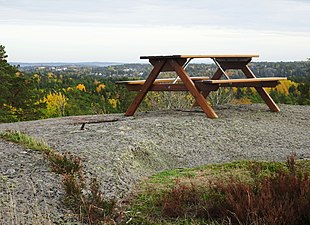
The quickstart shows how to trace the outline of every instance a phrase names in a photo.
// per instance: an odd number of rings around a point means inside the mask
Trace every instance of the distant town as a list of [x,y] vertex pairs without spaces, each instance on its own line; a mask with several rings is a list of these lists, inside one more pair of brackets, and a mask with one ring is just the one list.
[[[133,64],[126,64],[114,62],[83,62],[81,63],[10,63],[13,65],[18,66],[20,71],[27,73],[35,73],[39,74],[49,72],[56,74],[69,75],[94,76],[99,76],[103,78],[120,78],[124,77],[133,78],[145,78],[152,68],[151,64],[145,63],[141,64],[137,63]],[[304,77],[308,75],[309,61],[298,61],[294,62],[252,62],[250,65],[255,74],[260,77],[274,76],[283,77]],[[186,68],[195,76],[211,76],[216,68],[214,64],[199,63],[199,64],[192,63]],[[231,75],[242,76],[242,74],[237,72],[237,73]]]

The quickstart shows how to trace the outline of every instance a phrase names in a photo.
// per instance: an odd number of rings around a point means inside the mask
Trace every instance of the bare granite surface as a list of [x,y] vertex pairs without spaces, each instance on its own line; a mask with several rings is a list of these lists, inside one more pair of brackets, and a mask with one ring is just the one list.
[[[216,119],[208,119],[201,110],[181,111],[166,111],[137,113],[134,117],[125,117],[120,114],[69,117],[14,123],[0,124],[0,132],[7,130],[19,130],[37,138],[43,139],[55,150],[59,152],[70,152],[83,158],[86,172],[91,176],[96,176],[101,183],[101,187],[108,197],[114,197],[121,198],[131,192],[140,180],[159,171],[175,168],[200,166],[205,164],[226,162],[238,160],[257,160],[280,161],[285,159],[291,152],[296,152],[298,158],[310,158],[310,106],[280,105],[282,111],[278,113],[271,113],[265,104],[255,104],[251,105],[227,105],[215,108],[220,118]],[[15,193],[16,201],[25,208],[32,210],[25,196],[31,197],[35,193],[35,201],[39,201],[37,205],[49,212],[49,221],[54,222],[68,216],[70,212],[61,205],[61,199],[63,195],[60,178],[49,171],[47,164],[43,160],[40,154],[0,139],[0,176],[1,181],[0,190],[2,194],[6,192],[5,183],[15,183]],[[80,129],[83,122],[87,122],[84,131]]]

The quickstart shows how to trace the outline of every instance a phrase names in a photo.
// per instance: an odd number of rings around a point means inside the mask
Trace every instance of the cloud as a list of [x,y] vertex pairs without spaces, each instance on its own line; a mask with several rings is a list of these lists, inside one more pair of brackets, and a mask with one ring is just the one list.
[[235,29],[224,29],[200,27],[152,27],[146,28],[142,26],[126,26],[104,27],[100,29],[96,27],[85,27],[83,28],[75,26],[70,27],[48,26],[11,26],[3,28],[6,34],[5,38],[0,39],[6,47],[11,61],[92,61],[105,61],[140,62],[139,56],[144,55],[185,54],[259,54],[262,56],[257,60],[270,61],[279,61],[304,60],[309,56],[310,46],[306,44],[310,42],[310,33],[305,33],[301,35],[297,36],[293,33],[280,32],[276,33],[251,30]]
[[129,0],[125,1],[121,0],[106,1],[94,0],[89,1],[81,0],[31,0],[27,1],[17,0],[2,0],[0,8],[1,17],[0,23],[45,24],[63,25],[68,23],[88,26],[90,24],[99,26],[112,25],[133,25],[156,26],[211,26],[215,27],[261,29],[266,30],[297,31],[308,31],[310,26],[310,5],[309,1],[285,0],[275,0],[271,1],[267,0],[236,0],[232,1],[220,0],[197,0],[193,1],[177,0]]
[[127,62],[138,61],[139,55],[160,54],[200,54],[257,53],[262,55],[261,60],[302,60],[309,57],[310,29],[310,2],[301,0],[236,0],[232,1],[222,0],[155,0],[108,0],[27,0],[0,0],[0,40],[7,48],[11,61],[123,61]]

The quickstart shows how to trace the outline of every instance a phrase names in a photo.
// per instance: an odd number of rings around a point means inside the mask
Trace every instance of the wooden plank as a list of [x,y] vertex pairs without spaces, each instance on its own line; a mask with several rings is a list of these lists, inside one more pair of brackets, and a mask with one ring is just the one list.
[[135,112],[144,98],[150,88],[158,75],[161,71],[166,62],[165,60],[161,60],[163,61],[158,61],[158,63],[156,64],[146,80],[142,88],[135,98],[127,110],[125,114],[125,116],[132,116]]
[[[215,91],[220,87],[275,87],[280,83],[277,81],[261,81],[259,82],[253,82],[231,83],[225,83],[219,84],[215,83],[195,82],[195,86],[203,93],[206,92]],[[171,84],[165,83],[157,83],[159,84],[154,84],[150,87],[149,91],[188,91],[187,87],[182,83]],[[143,84],[125,84],[125,87],[130,91],[141,91]]]
[[206,115],[210,118],[215,118],[219,117],[217,115],[212,108],[208,103],[205,98],[201,95],[199,90],[196,87],[194,83],[186,72],[175,60],[172,59],[168,61],[170,64],[174,69],[183,82],[184,84],[193,96],[200,106]]
[[[184,84],[154,84],[150,87],[149,91],[188,91],[188,90]],[[126,88],[130,91],[140,91],[143,86],[144,85],[139,84],[137,85],[126,85]]]
[[[188,91],[187,86],[186,88],[185,84],[154,84],[150,87],[149,91]],[[202,83],[195,83],[196,87],[201,91],[215,91],[218,89],[219,85],[207,85],[201,82]],[[143,85],[139,84],[132,84],[130,85],[125,85],[128,90],[131,91],[141,91]]]
[[251,62],[252,58],[216,58],[215,60],[217,61],[224,70],[230,69],[234,69],[234,70],[243,68],[245,66],[249,63]]
[[[165,64],[161,71],[162,72],[169,72],[174,71],[172,67],[171,68],[170,64]],[[186,63],[187,59],[185,58],[180,58],[176,59],[177,63],[181,66],[182,66]],[[155,58],[157,59],[149,59],[149,62],[154,66],[158,61],[159,60],[163,60],[161,59]]]
[[[130,85],[139,84],[144,84],[146,80],[128,80],[126,81],[117,81],[114,83],[119,84],[126,84]],[[161,83],[172,82],[176,79],[174,78],[167,78],[165,79],[157,79],[154,81],[154,85],[156,83]]]
[[213,85],[219,85],[219,87],[276,87],[279,83],[279,81],[263,81],[259,82],[252,82],[236,83],[232,83],[216,84],[210,84]]
[[[164,78],[162,79],[156,79],[154,82],[154,84],[161,83],[172,83],[172,82],[176,80],[176,83],[177,82],[181,82],[181,79],[179,78],[177,78],[177,81],[176,78]],[[114,83],[119,84],[130,84],[128,85],[134,84],[132,85],[137,84],[144,84],[145,82],[145,80],[130,80],[126,81],[117,81]],[[207,77],[192,77],[190,78],[194,81],[207,80],[211,78]]]
[[209,55],[169,55],[151,56],[140,56],[140,59],[170,59],[187,58],[248,58],[259,57],[259,55],[257,54],[232,54],[222,55],[214,54],[216,55],[211,54]]
[[235,83],[253,83],[267,81],[274,81],[287,80],[287,78],[283,77],[267,77],[263,78],[254,78],[238,79],[220,80],[208,80],[202,81],[206,83],[218,84]]

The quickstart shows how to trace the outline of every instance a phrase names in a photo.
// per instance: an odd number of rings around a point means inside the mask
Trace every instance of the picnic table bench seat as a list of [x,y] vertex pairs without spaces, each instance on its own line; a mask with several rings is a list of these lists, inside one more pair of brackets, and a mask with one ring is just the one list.
[[[288,78],[280,77],[254,78],[239,79],[217,80],[212,80],[208,77],[191,77],[191,79],[195,84],[199,90],[204,91],[216,91],[220,87],[274,87],[278,85],[280,80],[285,80]],[[174,78],[168,78],[164,79],[156,79],[149,91],[186,91],[188,90],[184,83],[182,82],[180,78],[176,79]],[[131,81],[119,81],[115,83],[120,84],[124,84],[129,91],[140,91],[144,84],[146,80],[133,80]]]
[[207,80],[202,82],[208,86],[212,86],[212,85],[220,87],[276,87],[282,79],[283,80],[287,80],[287,78],[285,77],[267,77],[263,78],[255,78],[237,79],[217,80]]
[[[155,79],[151,88],[150,87],[150,91],[188,91],[188,90],[180,78],[166,78],[162,79]],[[145,80],[130,80],[128,81],[117,81],[116,84],[122,84],[130,91],[140,91],[143,86],[145,82]],[[199,81],[203,81],[211,79],[208,77],[191,77],[191,80],[195,83]],[[199,86],[203,86],[205,84],[201,83],[197,85]]]
[[[163,83],[182,82],[180,78],[164,78],[162,79],[155,79],[154,83],[153,84]],[[124,81],[117,81],[114,83],[119,84],[139,84],[143,85],[144,84],[146,80],[128,80]],[[207,77],[191,77],[191,80],[196,81],[208,80],[211,78]]]
[[235,83],[251,83],[268,82],[277,82],[283,80],[287,80],[287,78],[285,77],[265,77],[263,78],[250,78],[236,79],[218,80],[208,80],[204,81],[205,83],[212,84],[218,84]]

